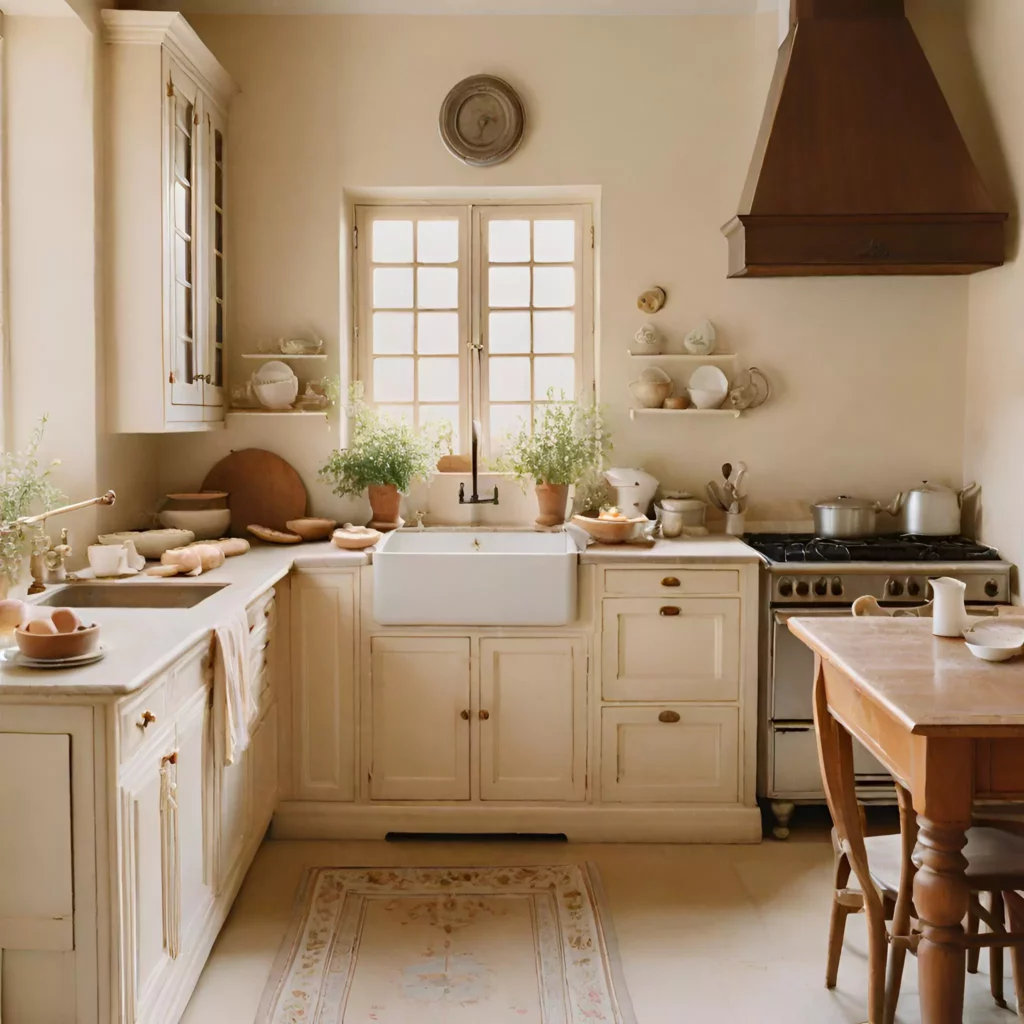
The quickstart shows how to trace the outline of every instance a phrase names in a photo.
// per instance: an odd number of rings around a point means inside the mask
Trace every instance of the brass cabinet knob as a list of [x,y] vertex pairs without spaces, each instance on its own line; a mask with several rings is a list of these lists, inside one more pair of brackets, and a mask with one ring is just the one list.
[[468,721],[470,717],[470,712],[465,709],[460,712],[460,719]]
[[156,716],[150,710],[144,710],[138,724],[137,722],[138,727],[144,730],[150,725],[156,722]]
[[676,606],[664,606],[659,609],[659,614],[666,617],[677,616],[680,614],[680,609]]
[[659,721],[665,723],[675,723],[680,721],[680,715],[678,712],[671,710],[664,710],[659,715]]
[[176,765],[178,760],[178,751],[174,751],[170,754],[165,756],[161,759],[161,766],[172,765]]
[[479,719],[484,721],[488,720],[490,716],[489,711],[481,709],[478,714],[479,714]]
[[664,587],[679,587],[681,584],[678,578],[669,576],[662,579],[661,584]]

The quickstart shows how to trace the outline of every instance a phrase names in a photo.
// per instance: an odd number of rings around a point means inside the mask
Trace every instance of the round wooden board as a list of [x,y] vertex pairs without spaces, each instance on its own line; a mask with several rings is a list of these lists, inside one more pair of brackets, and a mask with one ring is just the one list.
[[285,532],[287,521],[305,517],[307,504],[307,494],[299,474],[289,463],[274,453],[259,449],[246,449],[233,452],[215,465],[203,482],[202,489],[229,492],[228,505],[231,512],[231,535],[246,536],[250,523]]

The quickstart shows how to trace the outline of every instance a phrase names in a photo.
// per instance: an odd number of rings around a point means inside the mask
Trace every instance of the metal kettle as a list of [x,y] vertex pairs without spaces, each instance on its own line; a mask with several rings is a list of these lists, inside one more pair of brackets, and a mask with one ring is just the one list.
[[964,499],[978,491],[978,486],[973,483],[958,491],[940,484],[925,481],[920,485],[896,496],[893,508],[904,513],[904,529],[907,534],[918,536],[959,536],[961,532],[961,513]]

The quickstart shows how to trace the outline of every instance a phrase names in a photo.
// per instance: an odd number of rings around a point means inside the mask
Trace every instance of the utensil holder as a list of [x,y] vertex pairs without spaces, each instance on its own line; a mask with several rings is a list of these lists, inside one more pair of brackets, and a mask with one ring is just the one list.
[[741,537],[745,532],[745,512],[727,512],[725,531],[727,535]]

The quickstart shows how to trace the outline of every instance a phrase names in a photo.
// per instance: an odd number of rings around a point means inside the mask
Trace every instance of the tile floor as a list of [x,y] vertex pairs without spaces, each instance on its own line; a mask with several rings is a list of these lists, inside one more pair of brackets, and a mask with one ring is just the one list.
[[[826,831],[816,828],[781,843],[768,840],[757,846],[586,845],[526,843],[365,843],[270,841],[262,847],[184,1015],[183,1024],[252,1024],[265,981],[291,914],[293,897],[303,868],[313,865],[410,865],[507,864],[591,860],[598,865],[612,912],[624,969],[638,1024],[854,1024],[865,1020],[866,966],[863,917],[850,918],[837,990],[827,992],[823,983],[832,857]],[[987,953],[982,953],[982,973],[969,979],[965,1020],[977,1024],[1012,1024],[1014,1012],[995,1007],[988,992]],[[901,1024],[919,1023],[915,959],[909,957],[898,1019]],[[1012,1005],[1012,977],[1007,963],[1007,995]]]

